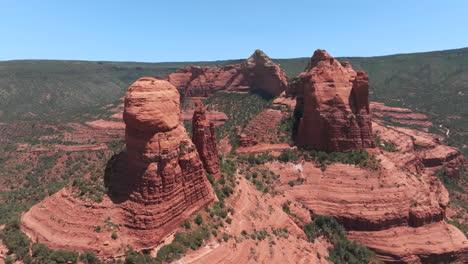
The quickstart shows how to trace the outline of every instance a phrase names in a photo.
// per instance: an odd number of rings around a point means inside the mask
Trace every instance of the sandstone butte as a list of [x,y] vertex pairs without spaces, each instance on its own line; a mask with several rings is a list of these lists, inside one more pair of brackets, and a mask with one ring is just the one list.
[[201,101],[196,101],[194,114],[192,120],[192,140],[196,147],[204,166],[206,172],[213,176],[214,179],[219,180],[221,176],[217,146],[217,141],[215,133],[215,128],[213,123],[207,119],[205,107]]
[[277,96],[288,87],[287,77],[285,71],[276,64],[264,53],[260,50],[256,50],[250,57],[241,63],[237,64],[215,67],[196,66],[192,65],[183,67],[168,76],[167,80],[175,86],[176,86],[183,98],[188,97],[206,97],[218,91],[241,91],[259,89],[273,96]]
[[[125,254],[118,249],[125,245],[138,249],[152,248],[160,243],[189,216],[206,205],[214,199],[214,194],[208,181],[201,161],[195,147],[180,121],[179,94],[175,87],[166,81],[152,78],[141,78],[130,86],[125,98],[125,107],[123,118],[125,122],[126,150],[110,161],[105,177],[108,193],[101,202],[82,201],[71,187],[65,188],[34,206],[21,216],[22,230],[36,242],[43,243],[51,248],[84,251],[95,251],[100,256],[112,256]],[[117,239],[110,238],[113,231],[118,235]],[[95,231],[97,226],[103,227],[100,231]]]
[[296,145],[305,146],[320,150],[345,152],[350,150],[374,147],[374,141],[372,135],[372,128],[368,97],[369,91],[369,79],[367,74],[361,71],[355,72],[348,62],[341,63],[323,50],[316,50],[306,69],[295,78],[288,93],[296,96],[298,101],[297,108],[302,114],[297,132]]

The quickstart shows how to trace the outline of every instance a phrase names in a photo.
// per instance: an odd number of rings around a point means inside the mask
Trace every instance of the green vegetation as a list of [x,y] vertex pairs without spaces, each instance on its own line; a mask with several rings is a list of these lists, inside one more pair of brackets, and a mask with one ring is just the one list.
[[76,252],[61,250],[52,250],[46,247],[45,245],[37,243],[32,244],[32,256],[34,260],[33,263],[48,263],[52,264],[59,263],[76,263],[78,259],[79,254]]
[[[24,113],[30,112],[36,114],[51,114],[63,111],[74,112],[82,109],[109,104],[123,96],[129,85],[139,78],[145,76],[166,75],[188,63],[145,63],[123,62],[107,62],[40,60],[18,60],[0,62],[0,109],[8,109],[8,111],[0,113],[0,117],[3,121],[16,119]],[[193,62],[190,64],[201,65],[207,65],[228,64],[234,61],[216,62]]]
[[26,188],[21,188],[7,192],[0,192],[0,198],[3,202],[0,205],[0,224],[4,224],[12,221],[18,218],[21,213],[42,200],[47,196],[47,194],[51,195],[55,193],[59,190],[66,185],[66,181],[61,182],[53,181],[43,187],[33,188],[32,187]]
[[453,219],[446,219],[447,222],[453,225],[461,230],[466,234],[468,231],[468,220],[464,215],[468,210],[468,203],[465,198],[467,189],[468,175],[466,168],[461,168],[460,175],[459,179],[449,177],[445,172],[446,168],[443,167],[436,171],[435,175],[445,186],[449,192],[450,198],[450,202],[449,206],[454,210],[458,212],[451,217]]
[[398,150],[395,144],[389,141],[383,140],[378,133],[374,133],[374,138],[376,146],[383,150],[390,152],[397,152]]
[[334,217],[328,216],[314,216],[313,222],[307,223],[304,227],[304,231],[309,241],[313,242],[317,237],[323,236],[327,238],[333,246],[329,248],[330,255],[327,259],[333,263],[342,264],[378,263],[380,263],[373,252],[364,246],[348,240],[346,236],[346,232],[343,226],[338,223]]
[[282,119],[280,123],[277,126],[278,134],[280,134],[280,142],[283,143],[287,143],[291,145],[294,145],[294,143],[299,124],[300,117],[302,116],[302,112],[296,109],[294,109],[290,115]]
[[298,178],[295,180],[289,181],[288,184],[289,185],[292,187],[296,185],[300,185],[304,183],[305,181],[305,179],[303,178]]
[[163,262],[161,261],[153,258],[149,255],[137,252],[130,248],[125,253],[125,258],[124,263],[127,264],[160,264]]
[[277,229],[273,230],[273,234],[278,237],[286,238],[286,240],[289,236],[289,232],[287,228],[282,228],[284,229]]
[[182,254],[186,253],[185,252],[185,248],[177,244],[171,243],[171,244],[163,246],[157,253],[157,258],[160,260],[168,263],[180,258]]
[[[39,264],[46,263],[55,264],[76,263],[79,255],[77,252],[62,250],[51,250],[44,245],[39,243],[31,243],[30,239],[20,230],[20,222],[17,220],[5,226],[5,228],[0,232],[0,237],[10,251],[10,252],[14,254],[26,264]],[[94,257],[94,259],[89,255],[93,253],[84,253],[82,258],[95,262],[84,262],[87,263],[98,263]],[[31,255],[30,252],[30,247],[31,249]]]
[[237,128],[243,129],[250,120],[266,108],[271,102],[272,98],[259,90],[248,93],[233,93],[223,92],[217,93],[204,100],[207,110],[215,110],[223,112],[227,115],[229,119],[225,123],[220,126],[216,127],[216,135],[219,140],[229,135],[229,141],[232,146],[234,151],[238,143],[237,132]]
[[201,215],[199,214],[198,213],[195,219],[195,223],[198,225],[201,225],[203,223],[203,219]]
[[327,165],[337,162],[348,164],[353,164],[361,167],[370,169],[374,170],[378,170],[380,166],[379,162],[375,157],[364,150],[355,150],[348,152],[329,152],[313,150],[308,150],[304,149],[303,152],[304,159],[308,161],[314,161],[322,165],[321,166],[322,170],[325,170]]
[[291,205],[291,201],[288,200],[282,204],[282,210],[289,215],[294,217],[297,218],[298,218],[296,214],[292,213],[289,206]]
[[244,175],[246,179],[252,182],[256,188],[258,190],[264,193],[269,193],[275,196],[278,192],[275,189],[275,183],[279,182],[279,175],[276,174],[269,170],[264,168],[252,167],[249,166],[239,172]]
[[[102,200],[103,188],[103,172],[106,166],[108,159],[112,153],[106,150],[89,153],[77,152],[56,152],[51,154],[46,152],[35,153],[28,159],[21,162],[17,162],[23,153],[19,152],[6,154],[14,162],[5,164],[0,172],[0,180],[8,189],[0,191],[0,225],[7,223],[18,217],[21,212],[44,199],[46,197],[53,194],[76,179],[74,186],[76,191],[76,195],[83,199],[98,201]],[[0,157],[5,154],[1,152],[2,145],[0,148]],[[90,178],[84,179],[85,174]]]
[[266,162],[270,162],[276,160],[277,160],[277,158],[267,153],[263,153],[261,154],[256,154],[258,155],[251,154],[248,156],[242,155],[238,155],[237,158],[238,161],[243,163],[247,163],[251,166],[265,164]]
[[100,262],[100,261],[93,252],[85,252],[81,254],[79,258],[83,263],[95,264],[99,264]]
[[85,199],[89,199],[93,201],[98,203],[102,201],[103,200],[103,196],[105,192],[105,188],[103,187],[103,183],[99,184],[99,181],[97,184],[96,182],[89,179],[75,179],[73,182],[72,186],[77,190],[77,196],[80,198]]
[[288,149],[283,151],[278,158],[279,161],[284,162],[290,162],[294,163],[298,161],[299,159],[299,157],[296,152],[293,151]]
[[1,231],[0,236],[3,242],[10,251],[15,254],[27,264],[33,262],[29,254],[29,248],[31,243],[29,239],[20,229],[20,223],[18,219],[9,224]]

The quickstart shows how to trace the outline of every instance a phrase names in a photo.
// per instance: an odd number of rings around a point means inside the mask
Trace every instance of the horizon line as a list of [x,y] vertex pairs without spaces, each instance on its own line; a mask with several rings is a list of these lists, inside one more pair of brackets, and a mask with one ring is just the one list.
[[[123,61],[115,60],[96,60],[74,59],[18,59],[0,60],[0,62],[30,61],[51,61],[88,62],[126,63],[134,63],[153,64],[186,63],[197,63],[216,62],[235,61],[247,59],[248,57],[244,58],[227,59],[211,60],[175,61],[152,61],[133,61],[121,60]],[[446,52],[458,50],[468,49],[468,45],[464,47],[438,50],[423,51],[413,52],[406,52],[390,54],[381,55],[365,56],[332,56],[338,58],[371,58],[386,57],[391,56],[421,54],[439,52]],[[280,60],[297,59],[310,58],[312,55],[308,56],[299,57],[277,58],[270,58],[274,60]]]

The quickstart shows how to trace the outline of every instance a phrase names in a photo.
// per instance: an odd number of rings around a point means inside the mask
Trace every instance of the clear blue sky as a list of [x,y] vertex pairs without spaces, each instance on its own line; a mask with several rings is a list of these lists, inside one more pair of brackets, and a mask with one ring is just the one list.
[[236,0],[227,1],[179,0],[165,1],[125,0],[0,0],[0,60],[23,59],[69,59],[92,60],[141,61],[153,62],[177,61],[216,60],[247,57],[257,48],[264,50],[272,58],[309,57],[317,47],[325,49],[335,56],[372,56],[459,48],[468,46],[468,0],[462,0],[341,0],[278,1]]

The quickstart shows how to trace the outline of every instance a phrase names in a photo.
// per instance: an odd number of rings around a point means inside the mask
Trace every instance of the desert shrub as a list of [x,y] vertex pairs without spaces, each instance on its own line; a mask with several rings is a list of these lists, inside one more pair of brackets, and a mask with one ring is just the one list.
[[77,193],[77,197],[84,200],[87,199],[91,200],[95,202],[102,202],[104,196],[105,190],[105,189],[102,183],[98,181],[99,182],[94,182],[88,179],[75,179],[73,182],[72,186]]
[[251,238],[255,240],[256,238],[256,240],[260,240],[260,241],[265,239],[268,235],[267,231],[265,230],[259,230],[261,231],[254,229],[251,235]]
[[57,263],[76,263],[78,258],[78,254],[79,253],[70,251],[62,250],[61,250],[52,251],[52,252],[49,258]]
[[208,228],[207,227],[203,227],[198,230],[187,233],[183,233],[179,232],[175,234],[175,237],[173,243],[179,244],[180,245],[186,248],[190,248],[194,250],[197,249],[202,246],[204,241],[208,239],[210,237],[210,233]]
[[[16,220],[5,227],[0,234],[0,237],[11,252],[15,254],[26,264],[33,264],[48,263],[52,264],[71,263],[76,263],[78,258],[78,254],[77,252],[62,250],[52,250],[48,248],[43,244],[35,243],[31,246],[31,242],[27,236],[20,230],[20,224],[18,220]],[[32,256],[29,253],[29,248],[31,247]]]
[[299,156],[292,150],[288,150],[290,149],[283,151],[278,158],[279,161],[284,162],[297,162],[299,160]]
[[257,90],[251,92],[242,94],[238,93],[218,92],[204,100],[207,110],[215,110],[223,112],[228,116],[228,120],[221,125],[216,127],[216,135],[219,140],[227,136],[229,137],[229,141],[235,152],[238,142],[237,127],[244,128],[249,121],[267,107],[272,102],[271,97],[261,90]]
[[304,231],[308,239],[312,242],[318,237],[322,235],[330,239],[331,239],[337,236],[341,237],[345,235],[345,231],[343,227],[338,223],[334,217],[328,216],[317,216],[312,222],[308,223],[304,226]]
[[94,252],[85,252],[81,254],[79,258],[83,263],[95,264],[99,264],[100,263],[99,259],[95,256]]
[[292,180],[287,183],[292,187],[296,185],[300,185],[304,183],[305,181],[305,179],[303,178],[297,178],[296,180]]
[[5,259],[5,264],[14,264],[14,260],[11,256],[7,256]]
[[131,249],[127,250],[125,255],[125,259],[124,263],[127,264],[159,264],[162,262],[161,261],[157,259],[153,259],[151,256],[137,252]]
[[22,260],[26,263],[30,263],[32,259],[29,254],[29,248],[31,243],[28,237],[19,229],[20,225],[19,221],[17,220],[7,225],[1,232],[0,236],[4,243],[10,251],[18,256]]
[[328,258],[332,263],[341,264],[350,264],[373,263],[378,262],[378,261],[373,252],[366,247],[355,242],[349,240],[345,238],[340,238],[333,242],[333,249],[329,250],[330,254]]
[[185,220],[182,225],[183,225],[184,228],[188,230],[191,229],[191,224],[189,220]]
[[276,187],[274,183],[278,181],[279,176],[273,172],[267,169],[255,167],[248,167],[243,173],[246,179],[253,183],[256,189],[264,193],[269,193],[275,195],[278,193],[275,188]]
[[48,263],[53,264],[72,263],[76,263],[78,259],[78,254],[77,252],[62,250],[51,250],[46,246],[42,244],[38,243],[34,243],[32,246],[32,251],[33,263]]
[[157,253],[157,259],[167,262],[171,262],[175,260],[180,258],[181,254],[185,253],[185,248],[175,243],[171,243],[160,248],[160,249]]
[[374,156],[370,154],[365,150],[355,150],[348,152],[330,152],[314,150],[307,149],[303,149],[303,155],[305,160],[310,161],[314,161],[318,163],[322,166],[323,171],[326,167],[326,166],[336,162],[340,162],[346,164],[351,164],[370,169],[375,170],[379,169],[380,165],[379,161]]
[[203,223],[203,219],[201,215],[199,214],[198,213],[195,219],[195,223],[198,225],[201,225]]
[[250,156],[240,155],[237,157],[239,161],[244,162],[246,162],[251,165],[260,165],[270,161],[276,160],[276,158],[267,153],[263,153],[256,155],[252,154],[248,155]]
[[348,240],[346,236],[346,232],[343,226],[337,222],[335,218],[331,216],[314,216],[314,220],[311,222],[304,225],[304,231],[309,241],[313,242],[317,237],[323,236],[327,238],[333,246],[329,248],[330,255],[328,258],[332,263],[347,264],[372,263],[379,262],[373,252],[364,246]]
[[278,237],[288,238],[289,236],[289,231],[285,228],[281,229],[277,229],[273,230],[273,234]]
[[374,134],[374,139],[376,146],[383,150],[390,152],[396,152],[398,151],[397,146],[393,143],[389,141],[384,140],[380,137],[379,133],[375,133],[377,134]]

